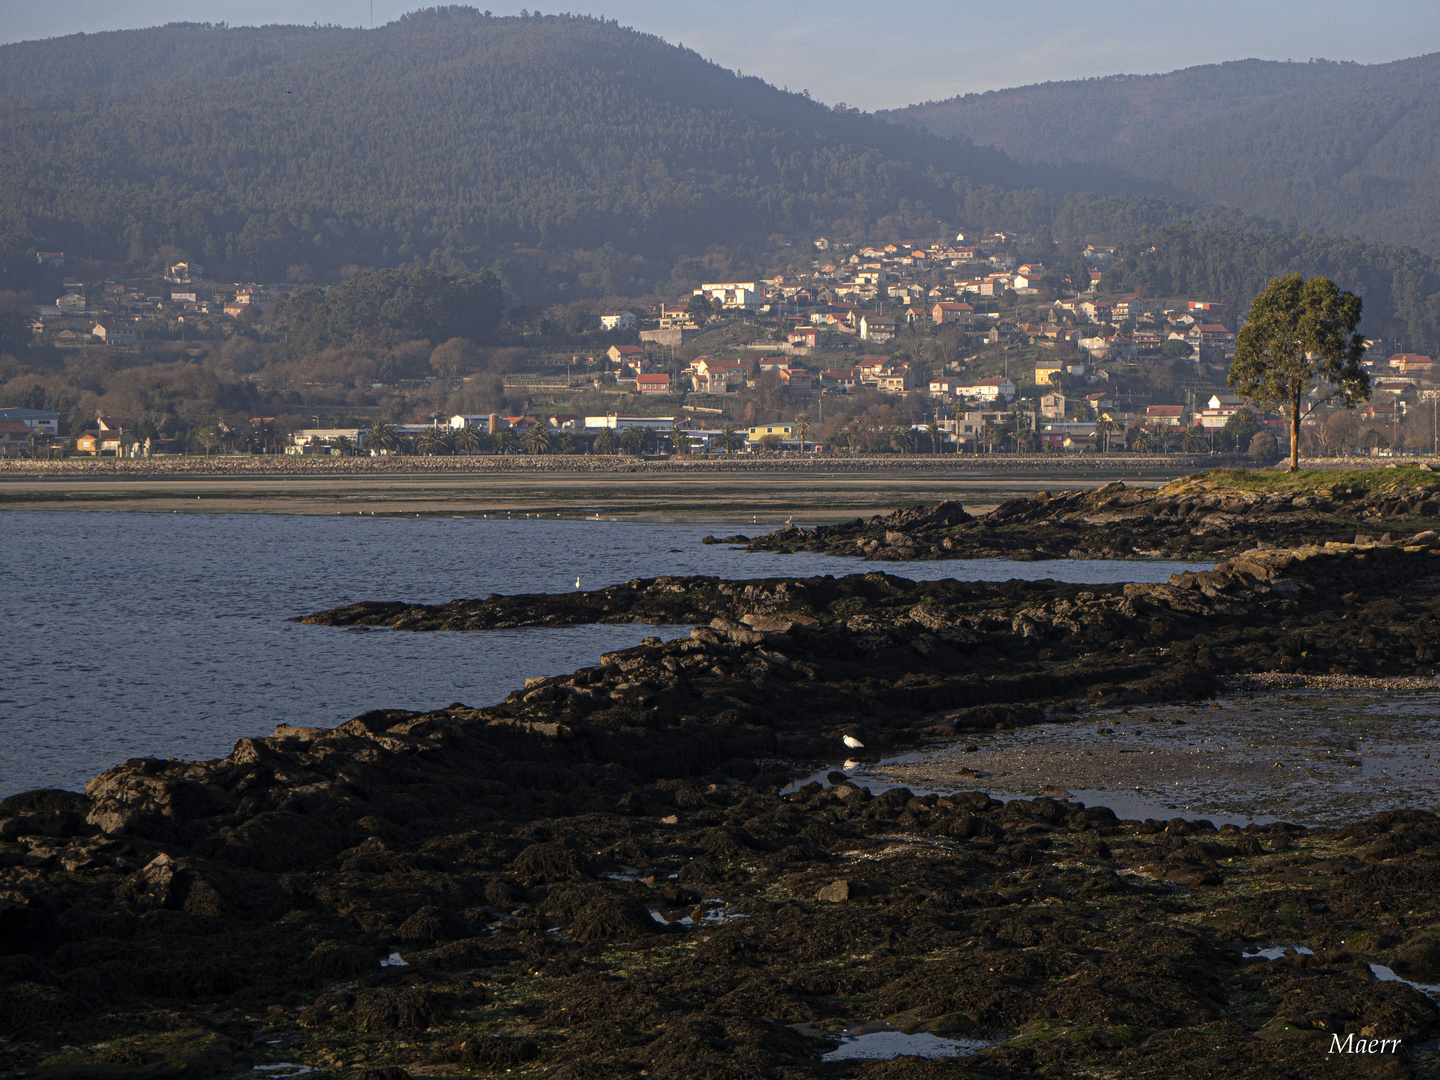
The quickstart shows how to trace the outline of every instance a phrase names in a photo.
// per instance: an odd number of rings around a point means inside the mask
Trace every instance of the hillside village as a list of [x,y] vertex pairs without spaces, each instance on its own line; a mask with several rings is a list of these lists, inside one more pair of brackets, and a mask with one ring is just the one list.
[[[0,360],[0,446],[7,455],[154,455],[168,453],[766,453],[1247,452],[1270,455],[1289,438],[1280,418],[1253,410],[1224,387],[1240,313],[1214,298],[1116,294],[1105,287],[1114,248],[1089,242],[1065,266],[1029,258],[1035,240],[999,231],[907,243],[849,243],[817,237],[807,258],[787,246],[776,253],[786,268],[744,280],[702,281],[674,298],[572,302],[543,311],[512,307],[502,343],[368,341],[302,358],[284,357],[286,303],[296,285],[207,282],[199,265],[168,261],[157,278],[71,276],[63,252],[36,252],[36,262],[58,273],[60,296],[28,309],[29,347]],[[1367,359],[1373,400],[1352,413],[1317,407],[1304,424],[1307,453],[1435,451],[1433,360],[1372,341]]]

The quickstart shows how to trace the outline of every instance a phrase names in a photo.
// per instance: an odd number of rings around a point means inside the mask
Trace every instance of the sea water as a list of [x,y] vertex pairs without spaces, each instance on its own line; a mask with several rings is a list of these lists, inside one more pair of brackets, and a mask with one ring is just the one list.
[[640,624],[446,633],[361,632],[289,622],[295,616],[367,599],[432,603],[496,593],[559,592],[603,587],[639,577],[704,574],[740,578],[881,572],[918,579],[1055,579],[1083,583],[1162,580],[1189,564],[1154,562],[968,560],[878,564],[810,554],[751,553],[699,542],[714,526],[575,520],[208,515],[13,510],[0,513],[0,594],[5,600],[5,640],[0,666],[0,796],[44,786],[80,789],[90,777],[131,757],[209,758],[227,755],[237,737],[269,735],[278,723],[331,727],[372,708],[430,709],[458,701],[476,707],[498,702],[528,676],[565,674],[651,635],[674,636],[686,630]]

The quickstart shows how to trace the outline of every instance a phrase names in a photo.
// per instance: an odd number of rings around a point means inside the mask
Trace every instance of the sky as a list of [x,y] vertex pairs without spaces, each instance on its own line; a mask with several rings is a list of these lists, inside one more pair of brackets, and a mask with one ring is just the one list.
[[[713,61],[834,104],[841,101],[870,110],[1031,83],[1130,73],[1162,72],[1200,64],[1247,58],[1307,60],[1314,57],[1374,64],[1440,50],[1440,4],[1432,0],[1124,0],[1028,0],[1016,4],[986,0],[916,0],[893,6],[869,0],[726,0],[722,3],[667,0],[594,0],[590,8],[568,0],[569,6],[539,7],[546,13],[567,10],[604,16],[693,49]],[[70,34],[151,26],[173,21],[368,25],[372,6],[377,25],[436,0],[51,0],[0,0],[0,43]],[[522,6],[472,0],[471,5],[502,15],[518,14]]]

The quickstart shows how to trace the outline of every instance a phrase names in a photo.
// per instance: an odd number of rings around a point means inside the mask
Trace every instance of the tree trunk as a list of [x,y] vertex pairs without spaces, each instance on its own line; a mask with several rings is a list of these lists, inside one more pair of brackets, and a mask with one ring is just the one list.
[[1291,419],[1291,440],[1289,472],[1294,473],[1299,471],[1298,462],[1298,455],[1300,435],[1300,411],[1301,398],[1297,394],[1292,400]]

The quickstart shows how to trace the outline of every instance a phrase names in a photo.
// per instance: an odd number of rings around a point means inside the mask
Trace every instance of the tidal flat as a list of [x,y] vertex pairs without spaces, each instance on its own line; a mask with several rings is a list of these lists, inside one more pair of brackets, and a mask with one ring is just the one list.
[[1160,703],[1056,715],[1035,727],[970,735],[965,741],[848,771],[854,780],[944,792],[979,786],[996,796],[1048,796],[1108,807],[1127,819],[1205,818],[1220,824],[1288,822],[1309,826],[1338,824],[1381,811],[1440,807],[1440,737],[1440,683],[1427,679],[1345,679],[1341,686],[1295,687],[1285,690],[1224,692],[1207,701]]
[[[1023,469],[1003,462],[933,459],[802,462],[698,462],[688,467],[633,461],[585,471],[556,457],[503,459],[515,468],[469,466],[461,458],[403,459],[414,465],[347,471],[313,459],[286,459],[257,462],[219,459],[208,472],[196,461],[194,471],[170,470],[166,464],[123,461],[111,472],[104,462],[76,462],[74,471],[11,468],[0,472],[0,509],[105,510],[162,513],[256,513],[365,515],[601,517],[672,522],[712,522],[776,528],[793,516],[812,521],[837,521],[885,508],[959,498],[979,511],[1056,486],[1095,485],[1123,477],[1129,484],[1160,485],[1182,474],[1194,462],[1145,460],[1066,468],[1063,463],[1035,463]],[[369,463],[370,459],[334,459],[337,465]]]

